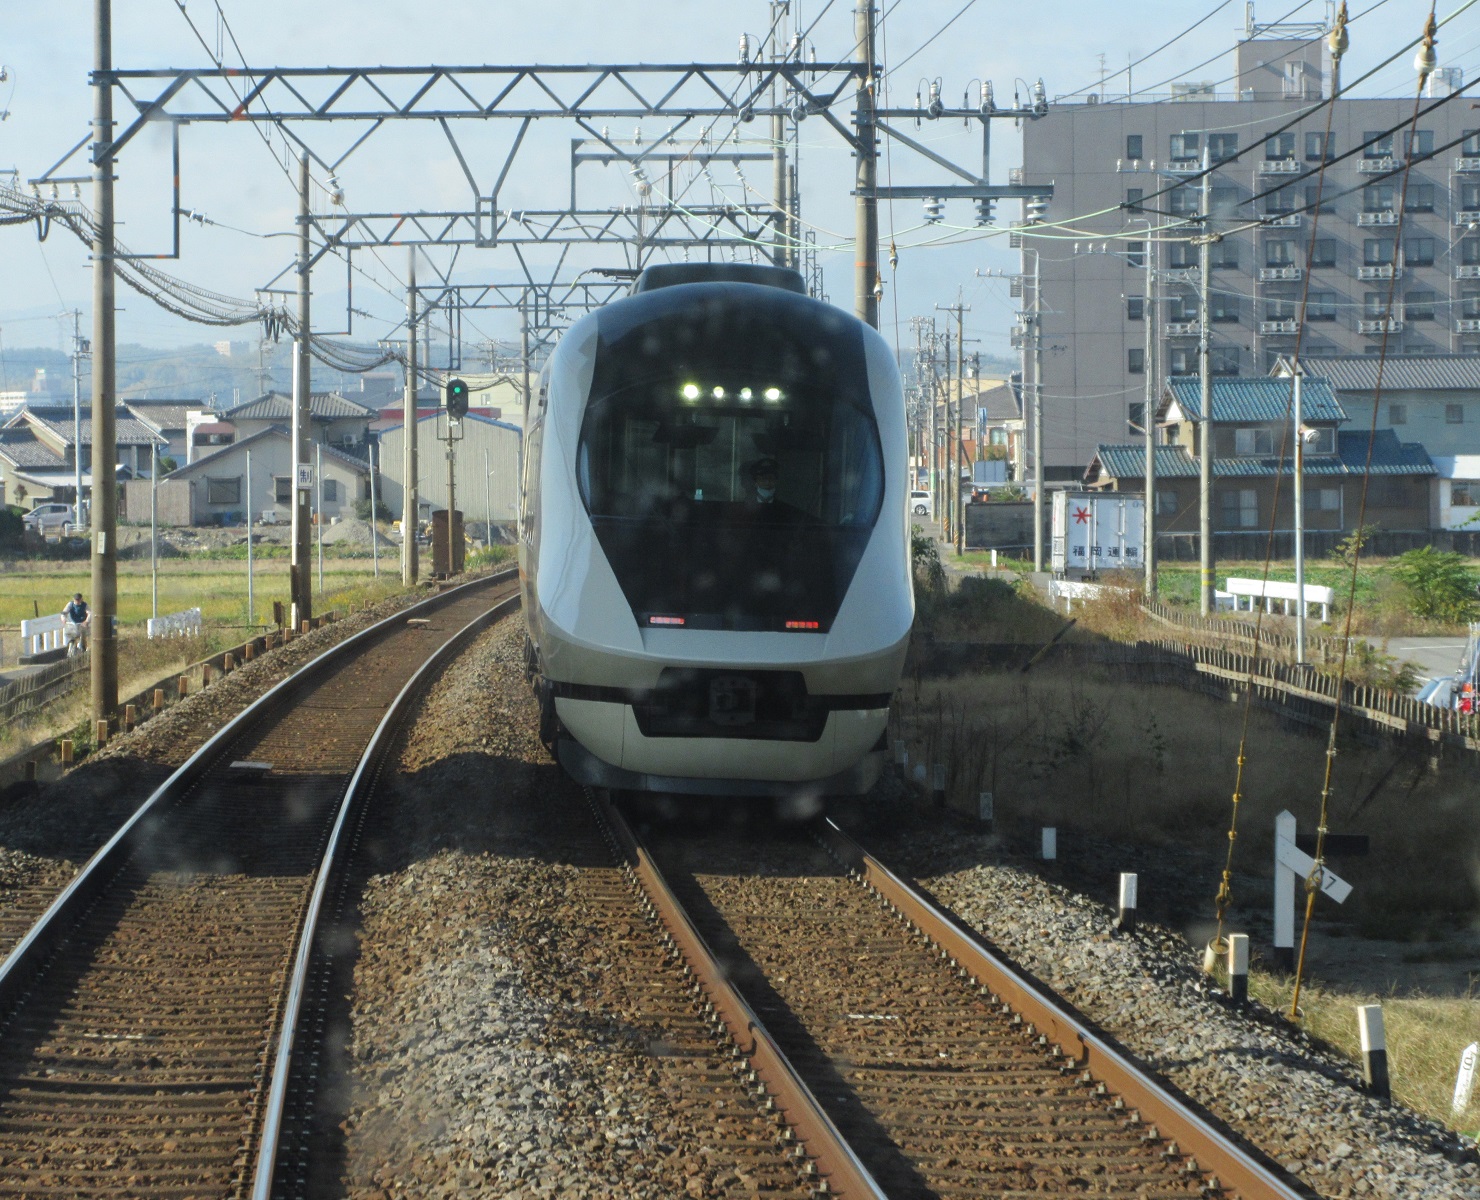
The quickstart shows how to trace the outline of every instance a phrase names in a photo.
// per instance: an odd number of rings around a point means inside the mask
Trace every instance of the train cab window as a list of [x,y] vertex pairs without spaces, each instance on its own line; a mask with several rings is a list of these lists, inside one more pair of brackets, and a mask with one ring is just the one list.
[[601,349],[576,455],[579,490],[600,542],[640,623],[653,613],[684,617],[684,627],[750,630],[829,627],[883,505],[884,464],[856,330],[808,327],[821,306],[785,297],[758,310],[746,305],[719,314],[731,335],[695,341],[692,314],[681,310]]

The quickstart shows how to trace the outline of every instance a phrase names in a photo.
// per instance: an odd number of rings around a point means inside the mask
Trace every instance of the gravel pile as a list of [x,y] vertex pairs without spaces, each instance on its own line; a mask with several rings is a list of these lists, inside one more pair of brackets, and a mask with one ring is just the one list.
[[1238,1010],[1200,969],[1200,957],[1180,934],[1142,923],[1134,934],[1111,932],[1114,911],[1013,862],[995,838],[942,824],[948,821],[899,798],[889,809],[893,836],[885,834],[884,812],[876,809],[865,837],[893,867],[916,878],[1018,965],[1045,982],[1134,1054],[1324,1197],[1384,1200],[1456,1200],[1480,1197],[1480,1168],[1454,1135],[1439,1125],[1365,1094],[1359,1074],[1347,1060],[1325,1051],[1258,1003]]

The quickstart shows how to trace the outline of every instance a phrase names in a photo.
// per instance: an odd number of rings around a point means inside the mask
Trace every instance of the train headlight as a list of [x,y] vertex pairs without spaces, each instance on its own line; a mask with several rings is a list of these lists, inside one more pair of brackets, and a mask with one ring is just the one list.
[[683,386],[681,394],[685,400],[693,401],[698,399],[700,395],[700,389],[698,385],[690,383]]
[[753,390],[747,387],[748,388],[742,388],[739,394],[739,397],[742,402],[750,402],[753,398]]
[[715,400],[723,400],[726,395],[726,390],[722,387],[717,386],[712,389],[712,395]]
[[764,394],[765,400],[769,402],[779,402],[782,398],[782,391],[778,388],[773,387],[767,389]]

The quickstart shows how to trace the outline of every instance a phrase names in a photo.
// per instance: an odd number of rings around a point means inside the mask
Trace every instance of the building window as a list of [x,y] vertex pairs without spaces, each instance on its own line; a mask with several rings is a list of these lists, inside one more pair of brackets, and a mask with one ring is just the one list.
[[1334,189],[1324,188],[1320,184],[1310,183],[1304,186],[1305,206],[1309,211],[1327,214],[1334,212],[1335,208],[1332,193]]
[[1140,160],[1143,156],[1143,135],[1136,134],[1126,136],[1126,158],[1133,160]]
[[1433,266],[1435,259],[1435,239],[1431,237],[1410,237],[1403,240],[1403,259],[1406,266]]
[[1236,158],[1238,154],[1238,135],[1234,133],[1213,133],[1208,135],[1208,146],[1211,162],[1215,165]]
[[1239,428],[1234,431],[1235,454],[1239,456],[1266,456],[1274,453],[1274,441],[1272,429],[1264,428]]
[[1405,199],[1405,211],[1425,213],[1433,212],[1435,208],[1435,186],[1427,183],[1409,183]]
[[1403,140],[1405,157],[1411,159],[1427,157],[1432,156],[1434,149],[1434,130],[1420,129],[1415,131],[1405,131]]
[[1185,218],[1200,215],[1200,189],[1190,185],[1181,185],[1171,191],[1168,196],[1168,210],[1172,215]]
[[1451,403],[1445,405],[1445,419],[1447,424],[1464,424],[1464,405],[1461,403]]
[[1363,294],[1363,319],[1374,320],[1384,317],[1387,313],[1387,293],[1370,291]]
[[1475,157],[1480,156],[1480,131],[1464,131],[1461,149],[1462,155],[1468,157]]
[[1308,161],[1320,162],[1323,158],[1329,162],[1334,155],[1334,134],[1328,134],[1317,132],[1306,132],[1305,137],[1304,157]]
[[1341,509],[1341,489],[1334,487],[1312,488],[1306,492],[1305,503],[1306,509],[1310,511],[1337,512]]
[[1156,510],[1158,515],[1165,516],[1175,515],[1180,510],[1177,491],[1165,489],[1158,489],[1156,493]]
[[1267,195],[1264,200],[1264,210],[1267,215],[1281,215],[1289,213],[1294,210],[1296,199],[1294,191],[1286,186]]
[[1364,240],[1363,247],[1363,258],[1364,264],[1369,266],[1392,265],[1395,260],[1395,243],[1393,238],[1369,238]]
[[1129,374],[1139,375],[1144,373],[1145,365],[1144,352],[1143,348],[1135,347],[1127,349],[1127,370]]
[[1223,268],[1238,269],[1238,242],[1229,237],[1210,245],[1210,267],[1215,268]]
[[1126,261],[1129,267],[1138,268],[1144,268],[1145,246],[1144,241],[1127,241],[1126,246]]
[[1210,195],[1209,199],[1212,213],[1216,216],[1228,219],[1235,217],[1238,204],[1238,189],[1231,187],[1222,187],[1216,186],[1210,189]]
[[1144,317],[1144,296],[1126,296],[1126,320],[1131,321],[1141,321]]
[[1390,183],[1382,183],[1367,186],[1363,190],[1363,211],[1369,213],[1390,211],[1394,209],[1395,186]]
[[1470,480],[1452,480],[1450,487],[1450,501],[1452,507],[1480,507],[1480,481]]
[[1469,288],[1462,290],[1460,302],[1460,316],[1467,319],[1480,319],[1480,289]]
[[1133,401],[1128,403],[1128,427],[1130,432],[1134,434],[1144,434],[1144,419],[1145,405],[1144,401]]
[[1127,188],[1126,193],[1126,208],[1132,211],[1140,211],[1144,194],[1144,188]]
[[1333,238],[1316,238],[1312,247],[1310,266],[1314,268],[1330,268],[1336,266],[1337,250],[1337,241]]
[[291,506],[293,501],[292,488],[292,476],[274,476],[274,499],[276,504]]
[[1266,160],[1289,160],[1294,158],[1295,152],[1295,134],[1291,132],[1283,132],[1266,139],[1264,153]]
[[1271,298],[1266,300],[1265,305],[1266,318],[1270,320],[1288,320],[1295,319],[1298,315],[1299,302],[1293,298]]
[[1363,133],[1363,157],[1369,159],[1384,159],[1393,157],[1393,138],[1390,132],[1385,134],[1378,131],[1369,131]]
[[1215,346],[1210,348],[1209,369],[1211,375],[1233,376],[1239,374],[1240,364],[1240,355],[1239,348],[1235,346]]
[[1198,262],[1199,248],[1184,240],[1175,240],[1168,243],[1167,251],[1168,265],[1174,269],[1184,269],[1196,266]]
[[239,504],[241,500],[241,478],[208,478],[206,480],[206,502],[211,505]]
[[1415,290],[1405,293],[1404,299],[1403,316],[1406,321],[1435,321],[1438,302],[1438,294],[1429,290]]
[[1310,291],[1308,298],[1306,317],[1307,321],[1336,321],[1336,308],[1338,301],[1337,293],[1330,291]]
[[1265,241],[1265,265],[1269,267],[1282,267],[1294,265],[1296,261],[1297,244],[1293,239],[1285,238],[1270,238]]
[[1460,240],[1460,262],[1465,265],[1480,265],[1480,238],[1474,237],[1467,237]]
[[1168,356],[1168,370],[1170,375],[1177,376],[1183,376],[1196,375],[1198,370],[1197,359],[1197,351],[1183,347],[1172,347]]
[[1257,492],[1252,489],[1228,489],[1220,493],[1225,526],[1237,528],[1253,528],[1258,526],[1258,505]]
[[1305,444],[1305,454],[1328,455],[1335,453],[1335,428],[1331,426],[1321,426],[1309,430],[1310,438]]
[[1224,292],[1214,292],[1209,295],[1209,318],[1212,323],[1238,323],[1240,319],[1239,304],[1239,297]]
[[1170,156],[1173,160],[1182,162],[1197,161],[1200,155],[1201,143],[1201,133],[1182,132],[1171,136],[1170,143]]
[[322,481],[322,497],[325,502],[338,502],[338,480],[327,478]]

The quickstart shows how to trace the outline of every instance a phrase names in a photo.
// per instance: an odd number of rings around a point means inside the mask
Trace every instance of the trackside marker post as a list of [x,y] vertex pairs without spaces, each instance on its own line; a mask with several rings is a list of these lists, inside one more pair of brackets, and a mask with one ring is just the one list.
[[[1287,972],[1294,969],[1294,939],[1296,881],[1308,879],[1316,869],[1315,860],[1296,845],[1297,820],[1289,811],[1282,811],[1275,821],[1275,851],[1273,933],[1273,949],[1276,965]],[[1340,905],[1351,893],[1352,887],[1328,868],[1321,868],[1319,884],[1320,890]]]
[[1370,1093],[1382,1099],[1390,1099],[1390,1085],[1384,1027],[1381,1005],[1364,1005],[1357,1008],[1364,1077]]
[[936,763],[933,768],[932,779],[932,788],[934,803],[937,807],[943,807],[945,803],[946,773],[944,764]]
[[1119,874],[1119,905],[1116,927],[1123,932],[1133,932],[1136,926],[1137,894],[1138,877],[1136,873],[1124,873]]
[[1230,997],[1236,1004],[1245,1004],[1248,999],[1249,949],[1248,934],[1232,934],[1229,939],[1228,959],[1229,991]]
[[1480,1059],[1480,1043],[1472,1043],[1462,1052],[1458,1074],[1452,1100],[1452,1112],[1457,1115],[1463,1112],[1469,1105],[1472,1095],[1477,1063]]
[[1057,832],[1056,827],[1042,827],[1041,853],[1043,861],[1054,861],[1057,856]]
[[989,831],[994,827],[994,795],[992,791],[979,792],[978,803],[978,821]]

